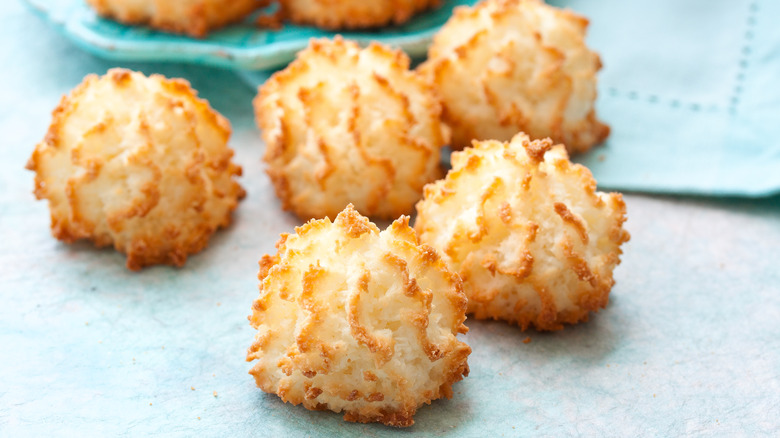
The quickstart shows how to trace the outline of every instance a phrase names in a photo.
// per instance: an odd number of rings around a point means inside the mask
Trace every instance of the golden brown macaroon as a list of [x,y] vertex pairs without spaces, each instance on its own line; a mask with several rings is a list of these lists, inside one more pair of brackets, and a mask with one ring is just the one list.
[[596,73],[601,67],[600,57],[585,45],[585,36],[588,20],[570,11],[549,6],[538,0],[486,0],[472,8],[459,7],[437,35],[429,50],[429,60],[419,68],[435,86],[442,99],[444,120],[452,127],[452,148],[459,149],[469,145],[473,139],[480,140],[493,139],[506,141],[522,130],[535,139],[548,137],[565,144],[570,152],[583,152],[606,139],[610,128],[597,119],[594,107],[597,91]]
[[148,25],[153,28],[169,32],[185,34],[196,37],[204,37],[209,31],[241,20],[258,8],[268,5],[271,0],[232,0],[228,1],[220,0],[86,0],[101,16],[127,24],[136,25]]
[[367,28],[378,27],[388,25],[399,25],[405,23],[414,15],[422,11],[439,6],[442,0],[337,0],[279,0],[286,16],[294,23],[309,25],[331,30]]
[[90,75],[62,101],[53,113],[53,120],[44,140],[37,146],[26,168],[36,172],[35,196],[49,201],[52,235],[68,243],[81,239],[91,240],[98,246],[113,245],[117,250],[127,254],[127,268],[134,270],[156,264],[184,265],[188,255],[202,250],[215,230],[230,223],[231,213],[245,192],[233,178],[241,174],[241,168],[232,162],[233,151],[226,145],[231,132],[229,122],[198,97],[187,81],[154,75],[149,77],[122,69],[112,69],[104,77]]
[[283,234],[277,245],[277,256],[265,255],[260,262],[260,297],[254,303],[250,323],[257,331],[254,342],[248,351],[247,361],[257,361],[250,372],[263,391],[276,394],[284,401],[314,410],[326,409],[344,413],[345,421],[378,422],[392,426],[409,426],[418,407],[439,398],[452,396],[451,385],[468,374],[467,358],[472,349],[456,338],[458,333],[466,333],[465,320],[466,300],[459,277],[449,270],[432,248],[419,244],[415,232],[408,225],[408,217],[401,217],[383,232],[349,206],[332,222],[328,219],[312,220],[291,235]]
[[285,210],[291,210],[303,219],[334,217],[350,202],[364,215],[378,218],[393,219],[410,212],[421,197],[424,185],[441,177],[440,149],[446,142],[440,118],[440,107],[431,89],[418,75],[408,70],[409,58],[401,52],[375,43],[362,50],[357,44],[338,38],[313,40],[291,65],[271,77],[260,89],[254,103],[257,121],[266,144],[265,157],[267,171]]
[[469,302],[469,311],[479,319],[489,318],[505,320],[525,328],[532,326],[539,330],[558,330],[565,323],[576,323],[587,319],[589,312],[605,307],[613,284],[613,270],[620,262],[621,244],[629,240],[629,234],[623,227],[626,210],[621,194],[596,192],[596,183],[587,168],[570,163],[564,145],[553,146],[549,139],[532,141],[521,132],[508,143],[493,141],[474,142],[474,146],[452,154],[453,168],[444,179],[425,187],[425,198],[417,206],[418,214],[415,225],[421,241],[437,249],[453,271],[460,273]]

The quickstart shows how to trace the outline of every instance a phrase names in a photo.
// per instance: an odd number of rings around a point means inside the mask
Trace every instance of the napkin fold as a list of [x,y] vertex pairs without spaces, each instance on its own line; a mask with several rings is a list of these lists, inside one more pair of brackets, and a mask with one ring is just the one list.
[[605,66],[600,75],[600,92],[597,108],[600,117],[612,126],[612,134],[605,144],[575,159],[590,168],[603,188],[647,192],[758,197],[780,192],[780,29],[775,23],[780,14],[780,2],[772,0],[665,0],[641,1],[601,0],[597,2],[571,1],[553,1],[556,6],[568,6],[590,18],[589,44],[601,54]]

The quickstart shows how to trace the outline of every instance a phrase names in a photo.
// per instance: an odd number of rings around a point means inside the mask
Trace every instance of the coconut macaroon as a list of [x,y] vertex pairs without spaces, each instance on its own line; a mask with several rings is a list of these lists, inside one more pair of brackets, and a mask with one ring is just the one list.
[[86,0],[100,15],[127,24],[143,24],[161,30],[176,33],[181,33],[197,37],[204,37],[209,31],[243,19],[256,9],[269,4],[271,0],[233,0],[229,1],[217,0]]
[[404,23],[417,13],[439,5],[442,0],[341,0],[337,1],[327,0],[280,0],[285,16],[295,23],[312,25],[330,30],[368,28],[389,25],[398,25]]
[[91,240],[98,246],[112,245],[118,250],[127,254],[127,267],[134,270],[153,264],[183,265],[188,255],[200,251],[217,228],[227,226],[231,220],[231,213],[245,192],[233,178],[241,174],[241,168],[231,161],[234,152],[226,146],[231,130],[227,120],[210,108],[206,101],[199,99],[186,81],[178,79],[170,80],[158,75],[148,76],[122,69],[112,69],[104,77],[90,75],[62,101],[53,113],[53,120],[43,141],[37,146],[26,168],[35,171],[35,196],[49,201],[52,235],[68,243],[81,239]]
[[598,120],[594,108],[597,91],[596,73],[601,67],[600,57],[585,45],[585,36],[588,20],[572,12],[545,5],[541,0],[486,0],[472,8],[459,7],[437,35],[429,50],[429,60],[419,68],[437,88],[443,103],[445,121],[452,127],[452,148],[459,149],[468,146],[473,139],[509,140],[520,130],[536,139],[548,137],[565,144],[570,152],[583,152],[606,139],[610,128]]
[[247,361],[257,361],[250,372],[263,391],[277,394],[283,401],[315,410],[326,409],[344,413],[345,421],[378,422],[393,426],[410,426],[417,407],[439,398],[452,396],[451,385],[468,374],[467,358],[472,350],[455,336],[468,330],[464,325],[466,304],[459,277],[449,270],[432,248],[419,244],[415,232],[408,225],[408,217],[401,217],[383,232],[349,206],[332,222],[328,219],[310,221],[291,235],[283,234],[277,245],[278,253],[274,256],[265,255],[260,262],[260,297],[254,303],[250,323],[257,331],[254,342],[248,351]]
[[440,149],[446,142],[440,118],[440,107],[431,89],[418,75],[408,70],[410,59],[402,52],[374,43],[362,50],[357,44],[337,38],[313,40],[287,68],[275,74],[262,86],[254,103],[257,121],[266,144],[265,158],[268,173],[285,210],[291,210],[303,219],[334,217],[350,202],[364,215],[390,220],[410,212],[421,196],[424,185],[440,177]]
[[451,269],[460,273],[469,302],[469,312],[480,319],[489,318],[505,320],[520,325],[523,329],[532,326],[539,330],[558,330],[565,323],[576,323],[587,319],[589,312],[605,307],[613,284],[613,270],[620,262],[621,244],[629,240],[629,234],[622,226],[627,217],[621,194],[596,192],[596,183],[585,166],[571,164],[563,145],[553,146],[549,139],[532,141],[521,132],[508,143],[493,141],[474,142],[474,147],[452,154],[453,168],[444,179],[426,187],[424,199],[417,205],[418,214],[415,225],[421,241],[439,250]]

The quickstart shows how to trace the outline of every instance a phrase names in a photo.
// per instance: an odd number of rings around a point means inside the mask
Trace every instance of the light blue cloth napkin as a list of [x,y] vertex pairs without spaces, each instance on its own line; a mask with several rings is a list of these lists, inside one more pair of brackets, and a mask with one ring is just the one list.
[[612,126],[612,133],[606,144],[576,159],[591,168],[601,187],[637,191],[715,195],[762,196],[780,192],[780,27],[776,24],[780,13],[780,2],[773,0],[644,0],[640,1],[600,0],[596,1],[555,1],[556,5],[566,4],[591,18],[589,44],[600,52],[605,66],[600,77],[599,115]]
[[[590,1],[556,0],[549,3],[562,7],[570,7],[591,20],[588,39],[590,46],[601,54],[604,67],[600,74],[597,108],[600,117],[612,127],[612,133],[607,142],[588,153],[573,158],[591,169],[601,188],[645,192],[759,197],[780,192],[780,27],[776,24],[780,13],[780,0],[756,0],[608,0]],[[254,86],[268,78],[268,72],[243,72],[242,77]]]

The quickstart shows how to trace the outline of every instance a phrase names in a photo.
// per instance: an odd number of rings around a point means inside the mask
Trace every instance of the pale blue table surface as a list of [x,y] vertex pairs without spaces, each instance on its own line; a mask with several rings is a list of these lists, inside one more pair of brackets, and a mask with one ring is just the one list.
[[[214,238],[205,252],[195,256],[181,269],[162,267],[131,273],[124,268],[124,257],[110,250],[95,250],[85,244],[66,246],[50,237],[47,205],[32,198],[33,175],[23,167],[34,146],[43,137],[58,99],[89,73],[102,73],[115,64],[92,57],[77,49],[15,0],[0,2],[0,215],[0,437],[41,436],[407,436],[777,436],[780,431],[780,196],[754,200],[626,195],[632,240],[626,245],[609,306],[588,322],[556,333],[524,333],[503,323],[468,321],[471,375],[455,387],[455,398],[419,409],[414,427],[404,430],[342,422],[341,415],[286,405],[256,388],[243,358],[254,334],[246,319],[257,292],[257,260],[272,249],[277,235],[300,223],[280,209],[261,164],[263,145],[252,122],[251,100],[255,92],[230,72],[183,65],[123,64],[130,68],[188,78],[233,124],[236,158],[244,168],[242,183],[249,193],[235,214],[235,224]],[[530,334],[532,343],[521,343]]]

